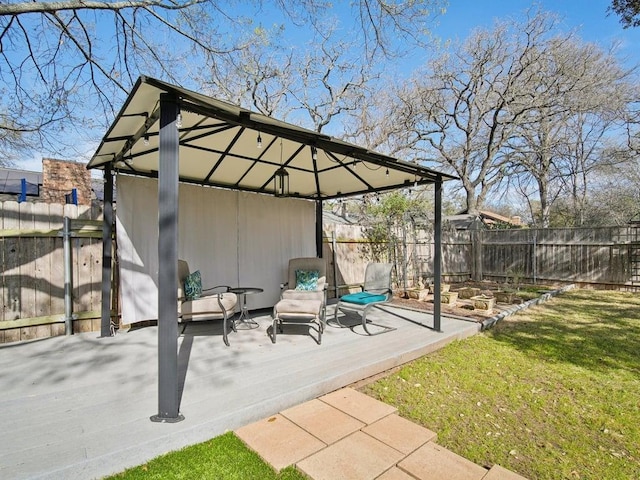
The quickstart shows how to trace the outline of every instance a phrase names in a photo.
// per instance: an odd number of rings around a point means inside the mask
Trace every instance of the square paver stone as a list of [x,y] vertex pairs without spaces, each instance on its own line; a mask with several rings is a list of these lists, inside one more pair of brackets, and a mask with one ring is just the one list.
[[520,475],[516,473],[506,469],[498,465],[494,465],[483,479],[484,480],[527,480],[527,478]]
[[325,449],[297,463],[297,468],[315,480],[333,480],[338,479],[361,480],[373,480],[400,461],[404,457],[400,452],[359,431],[329,446]]
[[439,480],[443,479],[452,480],[480,480],[484,478],[487,473],[486,469],[432,442],[429,442],[421,447],[398,464],[398,466],[420,480]]
[[415,477],[408,474],[400,469],[396,467],[392,467],[392,468],[388,470],[378,477],[376,480],[415,480]]
[[287,418],[327,444],[331,444],[362,428],[365,424],[337,409],[317,399],[314,399],[286,410],[280,413]]
[[435,441],[437,434],[432,431],[403,418],[396,414],[391,414],[374,423],[363,428],[364,432],[407,455],[414,451],[421,446],[430,441]]
[[283,416],[278,414],[268,418],[240,428],[235,433],[240,438],[252,449],[256,452],[277,471],[295,463],[326,447],[324,443]]
[[350,388],[345,388],[330,393],[321,397],[320,400],[338,409],[367,424],[370,424],[386,416],[397,412],[396,408],[375,399]]

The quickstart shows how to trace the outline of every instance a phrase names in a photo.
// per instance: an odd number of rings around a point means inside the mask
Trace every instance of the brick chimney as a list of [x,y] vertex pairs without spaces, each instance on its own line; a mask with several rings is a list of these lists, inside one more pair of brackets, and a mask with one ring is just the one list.
[[43,161],[43,169],[41,197],[45,202],[52,203],[59,203],[66,204],[72,197],[72,193],[75,188],[77,199],[77,205],[91,205],[91,174],[86,168],[85,164],[77,162],[45,158]]

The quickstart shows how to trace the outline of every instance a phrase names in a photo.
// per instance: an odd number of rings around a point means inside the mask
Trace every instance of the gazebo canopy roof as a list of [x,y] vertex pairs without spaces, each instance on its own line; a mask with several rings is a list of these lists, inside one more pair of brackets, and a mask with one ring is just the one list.
[[324,200],[449,180],[455,177],[403,161],[235,106],[195,92],[148,77],[141,76],[86,168],[103,168],[111,162],[111,168],[119,172],[152,177],[157,176],[159,157],[159,100],[162,93],[172,94],[178,99],[181,113],[181,125],[179,129],[179,176],[181,181],[210,186],[270,194],[274,194],[274,175],[282,165],[289,174],[290,196],[318,200]]

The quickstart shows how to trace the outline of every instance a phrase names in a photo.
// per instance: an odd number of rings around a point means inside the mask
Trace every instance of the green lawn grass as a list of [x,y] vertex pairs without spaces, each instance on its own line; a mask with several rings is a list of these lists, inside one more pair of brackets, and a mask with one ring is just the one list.
[[478,464],[488,467],[497,463],[530,479],[640,479],[640,295],[607,291],[575,290],[504,320],[487,332],[450,345],[439,351],[410,363],[386,377],[361,388],[363,392],[397,407],[401,415],[438,433],[438,443]]
[[155,479],[162,480],[203,480],[207,479],[224,480],[304,480],[308,478],[293,467],[285,468],[278,474],[255,453],[251,450],[233,433],[229,432],[206,442],[185,448],[156,458],[144,464],[108,478],[112,480],[135,480],[140,479],[151,480]]

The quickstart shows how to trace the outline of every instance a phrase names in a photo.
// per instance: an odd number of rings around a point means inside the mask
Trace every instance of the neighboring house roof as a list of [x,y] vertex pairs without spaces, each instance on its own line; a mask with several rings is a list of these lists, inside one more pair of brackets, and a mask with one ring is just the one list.
[[511,218],[486,210],[481,210],[478,215],[469,214],[464,211],[458,214],[444,217],[445,222],[446,221],[457,230],[475,230],[497,224],[504,224],[516,227],[523,226],[519,217],[511,217]]
[[[96,200],[100,202],[104,202],[104,180],[97,178],[91,178],[91,188],[94,194]],[[113,201],[116,202],[116,188],[114,184],[113,193]]]
[[476,230],[484,228],[485,226],[481,219],[477,216],[469,214],[459,214],[455,215],[451,215],[443,217],[444,222],[447,223],[456,230]]
[[502,223],[516,226],[520,226],[522,225],[520,217],[515,216],[513,217],[507,217],[490,211],[484,210],[480,210],[480,216],[485,223]]
[[26,195],[33,196],[38,196],[40,188],[42,184],[42,173],[9,168],[0,168],[0,194],[17,195],[22,193],[22,180],[26,180]]

